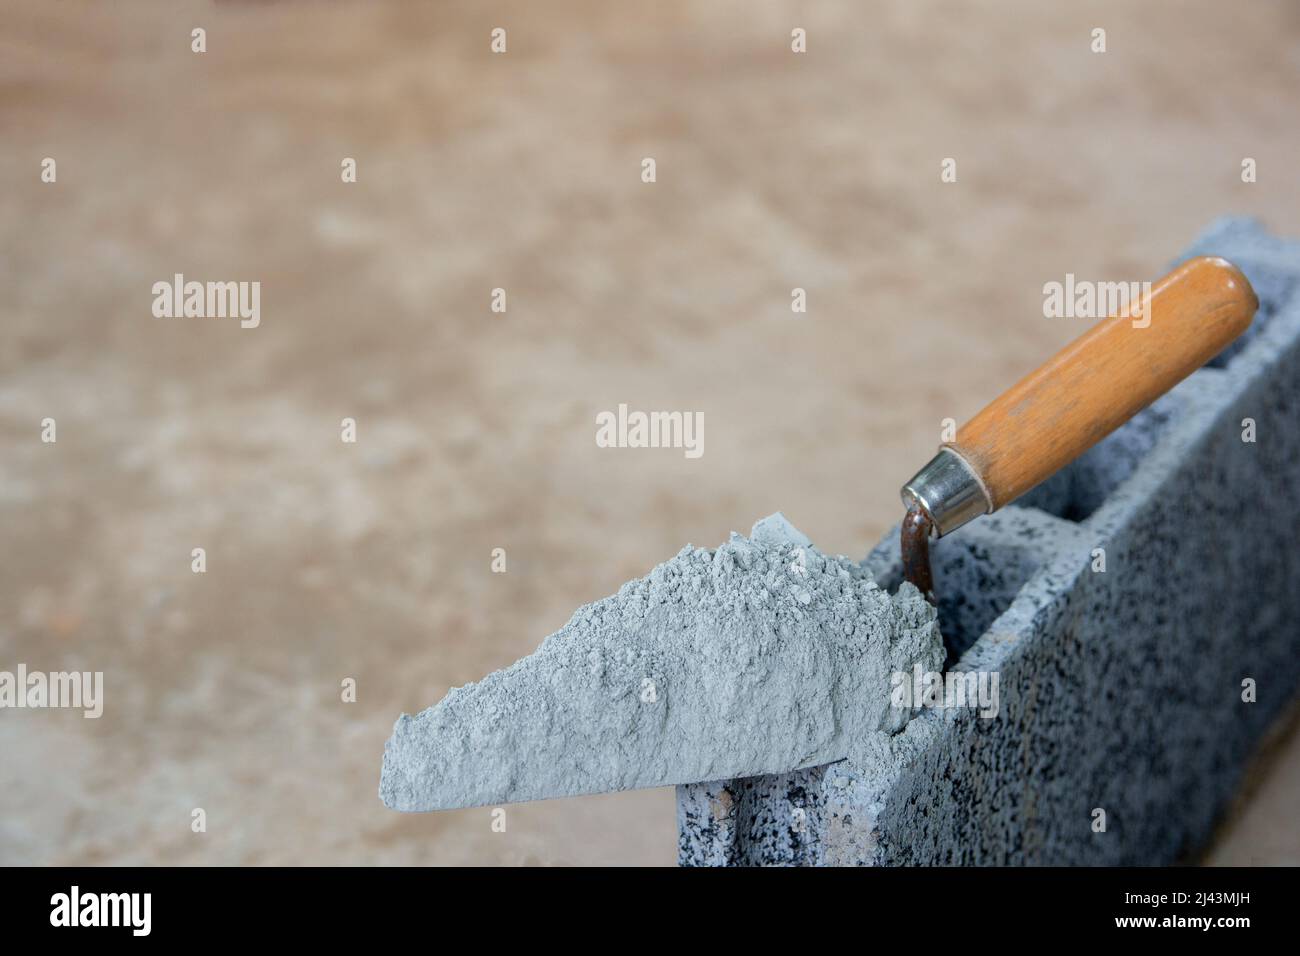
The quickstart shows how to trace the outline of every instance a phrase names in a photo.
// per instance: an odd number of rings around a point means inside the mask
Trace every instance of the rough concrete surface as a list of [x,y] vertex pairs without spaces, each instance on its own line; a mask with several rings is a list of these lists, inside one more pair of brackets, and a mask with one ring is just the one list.
[[[987,722],[968,710],[925,710],[870,755],[796,773],[679,788],[680,859],[683,864],[986,864],[1161,865],[1189,857],[1207,843],[1252,764],[1252,754],[1300,691],[1300,664],[1293,622],[1300,617],[1300,554],[1291,544],[1300,532],[1300,432],[1295,427],[1300,395],[1300,242],[1269,237],[1255,222],[1228,219],[1207,231],[1188,253],[1225,255],[1241,267],[1266,303],[1248,344],[1193,374],[1154,409],[1081,458],[1054,489],[1028,498],[1058,513],[1015,505],[937,542],[936,564],[940,569],[983,568],[983,573],[949,574],[935,589],[966,592],[939,609],[941,628],[954,618],[988,622],[952,669],[1001,675],[1001,712]],[[888,536],[867,560],[882,584],[898,578],[898,550]],[[1245,700],[1245,681],[1254,681],[1254,700]],[[1255,440],[1242,440],[1250,419]]]
[[[1292,1],[1148,0],[826,3],[671,0],[642,5],[559,0],[218,3],[194,0],[88,3],[5,0],[0,17],[0,601],[0,666],[105,671],[104,717],[28,711],[0,713],[0,862],[33,864],[672,864],[676,845],[671,788],[510,806],[507,833],[494,832],[489,810],[394,814],[376,799],[376,761],[395,719],[535,650],[538,639],[691,541],[714,543],[779,509],[826,552],[858,556],[900,518],[897,487],[934,453],[945,417],[961,421],[1088,324],[1042,317],[1042,286],[1071,272],[1090,279],[1153,279],[1196,230],[1226,210],[1262,216],[1279,235],[1300,235],[1298,10]],[[179,271],[200,280],[261,280],[261,327],[152,319],[150,285]],[[709,435],[706,455],[596,448],[593,415],[618,405],[704,411]],[[1231,859],[1278,859],[1300,790],[1289,786],[1234,838]],[[489,54],[489,30],[510,27],[510,54]],[[57,447],[38,442],[42,417],[59,419]],[[808,54],[787,53],[792,26],[807,28]],[[341,417],[358,419],[357,445],[338,443]],[[58,185],[39,182],[42,157],[58,158]],[[208,53],[189,53],[190,29],[208,28]],[[1105,56],[1087,49],[1099,22],[1112,41]],[[509,313],[489,312],[491,288],[508,289]],[[640,183],[640,159],[658,158],[658,183]],[[939,183],[939,161],[958,159],[958,183]],[[358,183],[339,182],[343,156],[358,159]],[[1258,183],[1240,181],[1241,157],[1259,161]],[[794,286],[808,290],[808,313],[790,313]],[[207,574],[189,572],[195,546],[207,547]],[[208,833],[190,832],[193,808],[207,810]],[[356,703],[339,701],[344,677],[357,679]],[[508,572],[491,572],[492,549],[508,553]]]
[[778,513],[757,524],[748,539],[736,534],[715,550],[688,547],[614,595],[579,609],[566,626],[546,639],[535,653],[468,686],[453,689],[443,701],[414,717],[401,715],[385,748],[380,793],[386,805],[399,810],[447,809],[656,786],[800,768],[843,758],[873,735],[895,733],[910,714],[890,703],[891,674],[939,670],[945,657],[934,610],[910,584],[891,598],[857,562],[823,555]]

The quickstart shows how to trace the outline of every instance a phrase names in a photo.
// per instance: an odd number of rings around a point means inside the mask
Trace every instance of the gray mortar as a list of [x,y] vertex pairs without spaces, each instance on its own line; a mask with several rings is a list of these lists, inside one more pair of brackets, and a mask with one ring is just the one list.
[[627,583],[615,595],[585,607],[527,658],[460,689],[415,717],[401,715],[386,746],[379,794],[389,808],[412,811],[457,808],[768,773],[818,765],[869,749],[904,725],[911,714],[890,704],[892,673],[940,669],[945,658],[933,610],[909,584],[891,598],[856,561],[822,555],[779,514],[757,523],[749,539],[736,535],[714,551],[688,547],[643,578]]
[[[1269,238],[1255,223],[1231,219],[1213,226],[1188,253],[1223,255],[1244,269],[1262,303],[1247,336],[1054,479],[999,515],[983,518],[935,544],[941,628],[965,647],[953,669],[998,671],[1002,711],[991,721],[966,711],[923,711],[892,737],[878,736],[849,759],[820,767],[678,787],[679,859],[685,865],[841,864],[1007,864],[1158,865],[1172,863],[1204,843],[1239,784],[1253,747],[1296,694],[1300,671],[1294,623],[1300,616],[1300,473],[1300,294],[1300,243]],[[900,576],[895,532],[890,532],[866,561],[884,587]],[[1257,421],[1257,443],[1241,442],[1242,418]],[[1241,701],[1241,680],[1258,681],[1258,702]],[[1105,547],[1107,572],[1092,571],[1092,548]],[[1106,810],[1106,832],[1093,832],[1094,810]]]

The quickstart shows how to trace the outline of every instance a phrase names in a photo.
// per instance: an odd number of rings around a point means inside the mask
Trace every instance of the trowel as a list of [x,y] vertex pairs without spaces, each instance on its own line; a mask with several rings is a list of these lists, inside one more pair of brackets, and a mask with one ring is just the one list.
[[900,533],[904,577],[935,603],[928,543],[1012,502],[1060,470],[1227,347],[1248,327],[1259,304],[1251,285],[1239,269],[1221,257],[1197,257],[1186,262],[1146,289],[1138,299],[1092,327],[977,413],[900,491],[906,513]]
[[1190,259],[1070,344],[975,415],[903,489],[901,547],[906,585],[889,595],[858,562],[824,555],[778,514],[713,550],[689,548],[609,597],[581,608],[531,655],[466,687],[452,689],[441,702],[416,716],[401,715],[386,747],[379,795],[398,810],[435,810],[779,773],[831,763],[907,728],[911,709],[891,702],[890,681],[917,668],[936,673],[945,660],[929,558],[929,542],[1011,502],[1065,466],[1223,350],[1248,326],[1259,303],[1243,273],[1222,258]]

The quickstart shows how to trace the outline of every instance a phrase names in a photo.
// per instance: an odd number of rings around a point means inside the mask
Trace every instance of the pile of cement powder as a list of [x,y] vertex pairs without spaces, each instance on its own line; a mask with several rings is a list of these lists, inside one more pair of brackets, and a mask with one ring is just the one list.
[[778,513],[756,524],[749,539],[736,535],[714,551],[689,547],[608,598],[583,607],[533,654],[472,684],[451,690],[441,702],[416,716],[401,715],[385,748],[379,796],[391,808],[409,811],[448,809],[789,771],[841,759],[868,734],[898,732],[911,713],[891,706],[891,676],[920,662],[925,671],[940,671],[945,656],[933,609],[910,584],[891,598],[857,562],[822,555]]

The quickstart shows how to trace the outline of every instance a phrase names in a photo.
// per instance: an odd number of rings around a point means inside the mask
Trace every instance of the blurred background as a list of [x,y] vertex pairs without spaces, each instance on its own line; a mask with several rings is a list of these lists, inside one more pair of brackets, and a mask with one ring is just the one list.
[[[663,789],[510,807],[506,834],[492,832],[490,809],[402,816],[376,798],[382,747],[396,718],[530,652],[575,611],[690,544],[711,546],[778,509],[825,551],[860,556],[901,516],[896,488],[934,451],[942,418],[962,420],[1090,323],[1042,317],[1042,284],[1063,278],[1154,279],[1208,221],[1226,212],[1259,215],[1274,231],[1300,235],[1300,9],[1290,2],[894,3],[238,3],[5,1],[0,30],[0,669],[105,671],[105,716],[33,710],[0,712],[0,863],[670,864],[676,859],[673,794]],[[1300,864],[1300,743],[1279,733],[1204,862]],[[618,404],[705,412],[705,455],[597,449],[593,416]],[[152,318],[152,284],[181,272],[189,279],[261,281],[261,321]],[[489,51],[492,28],[507,28],[507,54]],[[791,314],[792,288],[807,289],[808,313]],[[807,30],[807,54],[790,53],[792,28]],[[57,159],[57,184],[40,182],[42,158]],[[57,444],[40,442],[42,418],[57,419]],[[939,182],[944,157],[958,160],[958,182]],[[657,183],[641,183],[641,158],[656,158]],[[341,183],[342,158],[357,159],[358,182]],[[507,290],[508,312],[489,311],[492,288]],[[342,418],[356,418],[358,442],[340,442]],[[1092,28],[1107,30],[1107,53],[1090,52]],[[1242,158],[1257,160],[1258,183],[1241,182]],[[206,548],[207,573],[191,573],[192,548]],[[190,52],[193,28],[206,29],[207,53]],[[508,573],[491,573],[492,549],[505,549]],[[202,807],[208,832],[191,832],[191,810]],[[346,677],[357,680],[356,703],[340,700]]]

